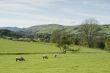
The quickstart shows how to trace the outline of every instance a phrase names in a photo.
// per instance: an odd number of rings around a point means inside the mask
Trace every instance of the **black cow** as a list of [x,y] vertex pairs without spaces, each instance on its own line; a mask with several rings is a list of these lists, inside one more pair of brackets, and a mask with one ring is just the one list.
[[22,57],[16,57],[16,61],[24,61],[26,60]]
[[47,55],[43,55],[43,59],[48,59],[48,56]]

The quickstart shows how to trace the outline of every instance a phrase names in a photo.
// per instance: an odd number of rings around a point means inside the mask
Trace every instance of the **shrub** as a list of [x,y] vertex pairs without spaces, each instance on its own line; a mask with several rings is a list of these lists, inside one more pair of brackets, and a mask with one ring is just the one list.
[[106,49],[109,50],[110,50],[110,37],[109,35],[106,39],[105,46]]

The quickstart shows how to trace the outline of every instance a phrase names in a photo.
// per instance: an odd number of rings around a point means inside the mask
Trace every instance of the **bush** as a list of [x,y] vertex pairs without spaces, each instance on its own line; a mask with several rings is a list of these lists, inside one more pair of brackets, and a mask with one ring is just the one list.
[[106,39],[105,44],[105,48],[108,50],[110,50],[110,37],[109,35]]
[[94,44],[94,48],[98,48],[103,49],[105,48],[105,38],[101,36],[99,36],[95,38]]

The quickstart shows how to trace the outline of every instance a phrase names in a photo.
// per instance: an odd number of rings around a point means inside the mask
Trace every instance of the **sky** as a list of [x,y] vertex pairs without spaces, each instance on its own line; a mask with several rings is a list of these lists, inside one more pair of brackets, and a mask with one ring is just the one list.
[[36,25],[51,24],[59,24],[68,26],[81,24],[83,21],[89,18],[93,18],[97,20],[100,24],[109,24],[110,22],[110,0],[0,0],[0,27],[28,27]]

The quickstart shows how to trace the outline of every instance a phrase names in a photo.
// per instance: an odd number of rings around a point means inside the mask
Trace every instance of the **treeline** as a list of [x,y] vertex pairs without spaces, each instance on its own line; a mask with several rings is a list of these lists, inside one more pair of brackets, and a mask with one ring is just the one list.
[[9,30],[7,29],[0,29],[0,38],[8,39],[19,38],[23,36],[23,35],[20,34]]
[[16,32],[6,29],[0,29],[0,38],[11,40],[18,41],[31,42],[50,42],[50,40],[51,34],[45,33],[40,33],[36,34],[31,32],[22,31]]

